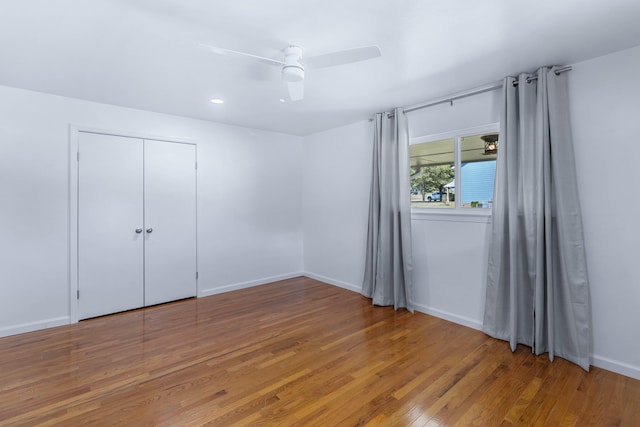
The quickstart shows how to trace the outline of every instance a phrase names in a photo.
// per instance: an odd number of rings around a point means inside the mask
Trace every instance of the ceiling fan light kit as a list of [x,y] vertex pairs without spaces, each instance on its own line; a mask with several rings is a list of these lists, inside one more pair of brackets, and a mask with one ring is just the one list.
[[285,82],[299,82],[304,80],[304,66],[300,62],[302,55],[302,48],[295,46],[290,46],[285,49],[284,54],[285,52],[284,64],[282,68],[282,77]]
[[[289,94],[289,98],[293,101],[303,100],[304,94],[305,66],[302,62],[302,48],[294,45],[290,45],[283,50],[285,60],[281,61],[248,53],[202,44],[201,46],[207,48],[212,52],[219,55],[232,54],[255,60],[270,65],[281,66],[281,71],[282,81],[286,84]],[[382,55],[378,46],[367,46],[364,47],[339,51],[308,58],[308,65],[313,68],[322,68],[336,66],[372,59]]]

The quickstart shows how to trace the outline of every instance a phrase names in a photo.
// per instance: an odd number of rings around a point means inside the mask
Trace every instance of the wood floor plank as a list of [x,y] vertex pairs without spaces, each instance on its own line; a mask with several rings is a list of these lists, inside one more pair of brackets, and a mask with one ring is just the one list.
[[213,426],[239,425],[290,426],[393,426],[606,425],[637,426],[640,418],[640,381],[595,368],[588,372],[560,358],[551,364],[544,355],[535,357],[527,347],[519,346],[513,354],[506,343],[492,339],[480,332],[427,315],[371,305],[370,301],[355,293],[306,278],[297,278],[204,298],[186,300],[80,322],[75,324],[0,339],[0,426],[96,425]]

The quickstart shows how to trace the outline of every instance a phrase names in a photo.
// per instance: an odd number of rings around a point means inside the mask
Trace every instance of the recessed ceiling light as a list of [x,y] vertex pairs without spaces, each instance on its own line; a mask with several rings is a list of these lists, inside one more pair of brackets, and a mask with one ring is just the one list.
[[214,98],[209,101],[215,104],[223,104],[224,102],[225,101],[219,98]]
[[285,103],[285,99],[281,98],[278,100],[282,103]]

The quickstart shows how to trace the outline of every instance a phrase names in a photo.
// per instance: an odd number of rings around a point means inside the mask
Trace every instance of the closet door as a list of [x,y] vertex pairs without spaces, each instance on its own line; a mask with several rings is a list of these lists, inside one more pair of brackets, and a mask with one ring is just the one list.
[[196,150],[195,145],[146,140],[144,144],[145,212],[145,292],[145,306],[195,296],[196,292]]
[[143,141],[139,139],[79,132],[78,193],[78,274],[79,298],[79,318],[83,319],[140,307],[144,305],[143,284],[143,248],[145,235],[143,228]]

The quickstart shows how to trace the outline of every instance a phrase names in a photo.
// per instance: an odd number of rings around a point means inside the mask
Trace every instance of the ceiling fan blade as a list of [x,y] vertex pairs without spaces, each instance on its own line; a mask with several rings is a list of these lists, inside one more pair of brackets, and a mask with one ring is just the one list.
[[200,44],[201,47],[205,48],[214,53],[220,55],[224,55],[229,54],[236,55],[253,59],[266,64],[279,66],[283,66],[285,64],[281,61],[272,59],[244,52],[237,51],[229,49],[217,47],[205,44]]
[[287,82],[287,86],[289,94],[291,101],[298,101],[303,99],[304,95],[304,80],[294,82]]
[[381,52],[379,47],[375,45],[339,51],[311,57],[306,58],[303,63],[310,68],[322,68],[346,64],[376,58],[381,56]]

